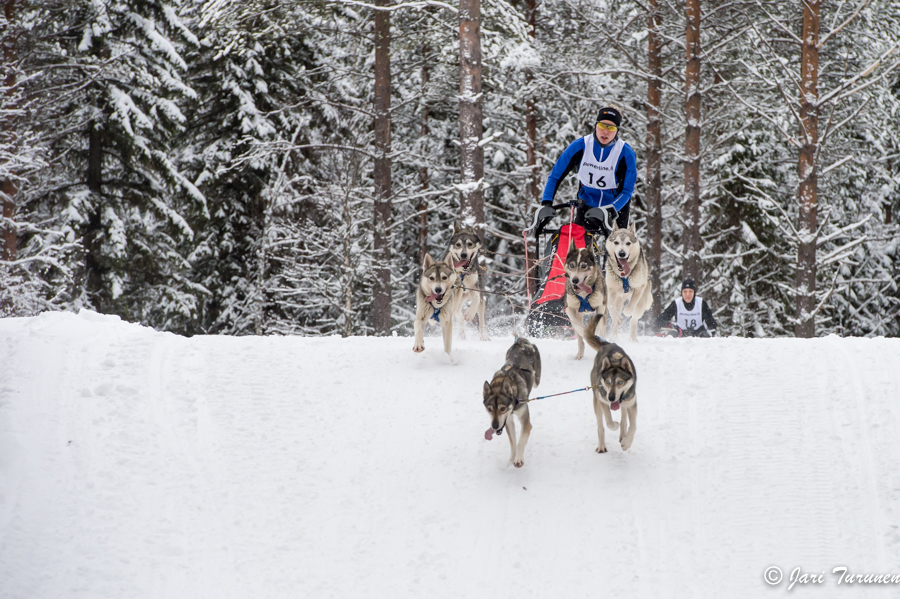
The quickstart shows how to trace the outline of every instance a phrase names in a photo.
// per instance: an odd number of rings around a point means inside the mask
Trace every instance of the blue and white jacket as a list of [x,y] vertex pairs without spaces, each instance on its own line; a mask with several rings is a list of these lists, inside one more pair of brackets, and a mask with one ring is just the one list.
[[[577,197],[592,207],[611,205],[619,212],[630,200],[634,191],[637,175],[636,160],[634,150],[625,142],[615,171],[616,189],[601,190],[588,187],[579,183],[579,187]],[[579,138],[569,145],[556,162],[548,178],[542,197],[542,203],[553,202],[560,182],[572,171],[577,173],[583,157],[586,145],[584,138]],[[618,139],[618,135],[606,146],[601,146],[594,133],[593,153],[596,159],[601,162],[608,157]]]

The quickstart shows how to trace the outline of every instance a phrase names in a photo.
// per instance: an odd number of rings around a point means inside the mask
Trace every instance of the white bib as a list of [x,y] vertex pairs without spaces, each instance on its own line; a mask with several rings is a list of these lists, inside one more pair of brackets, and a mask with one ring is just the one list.
[[677,310],[676,324],[681,328],[685,330],[692,329],[696,330],[701,327],[706,328],[706,326],[702,319],[702,299],[695,296],[693,309],[689,311],[686,308],[683,299],[679,297],[675,299]]
[[615,172],[624,144],[621,139],[617,139],[606,159],[600,162],[595,158],[593,150],[594,140],[594,134],[584,136],[585,148],[577,175],[579,180],[584,186],[599,190],[616,189],[616,183]]

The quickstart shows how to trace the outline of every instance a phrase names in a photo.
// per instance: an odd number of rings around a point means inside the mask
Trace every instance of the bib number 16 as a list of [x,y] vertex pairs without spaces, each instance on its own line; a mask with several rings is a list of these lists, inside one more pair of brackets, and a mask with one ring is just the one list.
[[593,186],[594,185],[605,188],[606,187],[605,180],[605,175],[599,176],[596,185],[593,181],[593,173],[589,171],[589,184]]

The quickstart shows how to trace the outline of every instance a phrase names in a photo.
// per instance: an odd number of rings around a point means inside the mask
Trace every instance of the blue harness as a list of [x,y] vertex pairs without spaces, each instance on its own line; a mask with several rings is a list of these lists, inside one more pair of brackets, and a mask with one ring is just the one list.
[[584,298],[576,294],[576,296],[580,303],[580,307],[578,311],[579,313],[588,312],[593,312],[594,308],[590,305],[587,299],[593,292],[593,287],[590,294]]
[[622,281],[623,285],[624,293],[626,293],[630,292],[630,287],[628,279],[628,277],[620,277]]
[[432,306],[434,311],[432,317],[430,318],[434,320],[438,323],[440,323],[440,319],[439,316],[441,309],[442,308],[434,308],[433,303]]

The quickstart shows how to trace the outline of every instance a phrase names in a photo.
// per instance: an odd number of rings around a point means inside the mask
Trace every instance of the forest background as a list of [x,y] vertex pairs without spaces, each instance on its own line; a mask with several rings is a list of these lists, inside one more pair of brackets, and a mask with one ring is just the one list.
[[[591,131],[599,107],[612,103],[624,109],[621,137],[636,151],[639,173],[631,213],[653,264],[656,312],[677,294],[684,275],[698,279],[699,294],[713,305],[722,334],[748,336],[886,335],[900,334],[898,247],[900,233],[900,4],[893,0],[838,1],[499,0],[415,1],[298,0],[294,2],[206,0],[5,0],[2,39],[0,316],[87,308],[179,334],[409,334],[422,255],[444,256],[454,220],[474,224],[484,236],[491,291],[488,320],[507,324],[513,306],[527,306],[523,229],[529,226],[549,169],[568,144]],[[571,176],[556,198],[567,202],[576,192]]]

